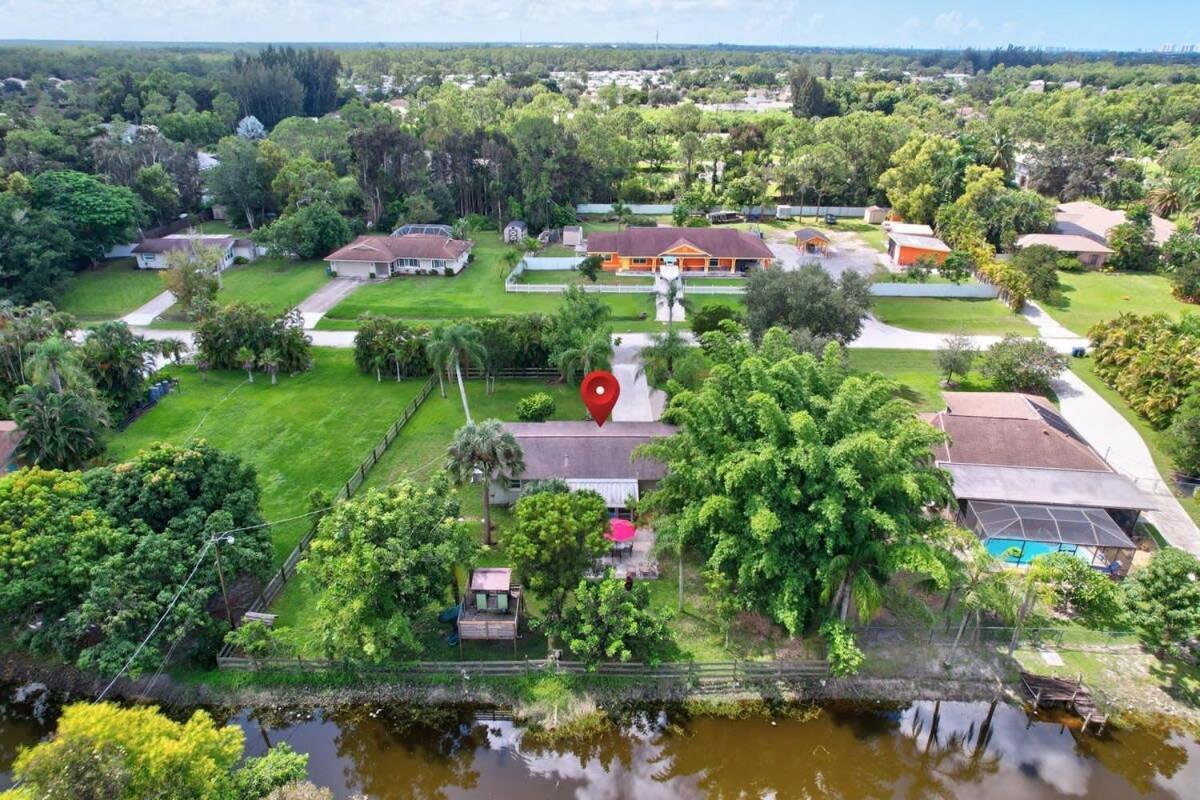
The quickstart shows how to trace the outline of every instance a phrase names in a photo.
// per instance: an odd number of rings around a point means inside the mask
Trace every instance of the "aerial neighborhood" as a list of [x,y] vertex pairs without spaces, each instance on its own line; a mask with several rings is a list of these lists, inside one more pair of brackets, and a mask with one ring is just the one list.
[[[0,797],[292,799],[430,796],[1194,796],[1200,731],[1200,58],[1193,49],[839,48],[659,44],[330,45],[0,42]],[[986,30],[952,11],[931,24],[969,38]]]

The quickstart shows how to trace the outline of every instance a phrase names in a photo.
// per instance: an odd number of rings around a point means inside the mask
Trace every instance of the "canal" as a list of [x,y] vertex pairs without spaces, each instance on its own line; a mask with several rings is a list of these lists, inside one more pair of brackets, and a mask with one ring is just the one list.
[[[1098,737],[1005,705],[950,702],[921,702],[897,708],[830,706],[798,718],[736,720],[689,716],[680,709],[660,708],[631,713],[610,731],[552,747],[538,745],[505,715],[466,708],[374,706],[308,710],[297,709],[245,710],[226,720],[245,730],[247,755],[260,754],[270,744],[285,742],[310,756],[310,778],[332,789],[339,799],[362,793],[372,798],[682,798],[810,797],[881,798],[969,797],[974,798],[1195,798],[1200,784],[1200,745],[1192,738],[1169,730],[1113,729]],[[0,790],[11,785],[11,765],[19,747],[30,745],[52,730],[58,707],[43,697],[15,700],[12,687],[0,687]]]

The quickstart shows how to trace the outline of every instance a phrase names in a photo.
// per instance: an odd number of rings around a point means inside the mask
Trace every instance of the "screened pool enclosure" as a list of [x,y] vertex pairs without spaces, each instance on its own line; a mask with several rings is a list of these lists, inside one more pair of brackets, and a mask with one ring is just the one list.
[[[1094,567],[1116,575],[1125,574],[1136,547],[1122,527],[1107,510],[1096,508],[975,501],[967,501],[963,510],[964,524],[978,534],[991,554],[1015,564],[1027,564],[1038,556],[1056,552],[1072,553]],[[1137,520],[1134,514],[1128,522],[1130,531]]]

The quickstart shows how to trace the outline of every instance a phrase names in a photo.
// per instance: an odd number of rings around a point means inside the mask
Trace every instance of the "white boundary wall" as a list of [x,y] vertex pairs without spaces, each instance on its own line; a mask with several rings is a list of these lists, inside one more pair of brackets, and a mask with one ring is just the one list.
[[975,298],[994,298],[998,296],[998,288],[991,284],[977,282],[960,284],[924,283],[875,283],[871,285],[871,293],[876,296],[893,297]]

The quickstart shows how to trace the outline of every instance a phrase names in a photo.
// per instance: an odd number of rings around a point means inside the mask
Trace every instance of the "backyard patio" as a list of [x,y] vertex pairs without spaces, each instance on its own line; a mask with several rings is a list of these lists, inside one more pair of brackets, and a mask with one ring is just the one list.
[[623,519],[613,519],[606,537],[612,545],[608,553],[597,560],[589,577],[596,578],[603,577],[611,567],[616,577],[622,579],[631,576],[635,579],[653,580],[659,578],[659,572],[657,560],[653,553],[655,538],[654,530],[647,526],[635,527],[633,523]]

